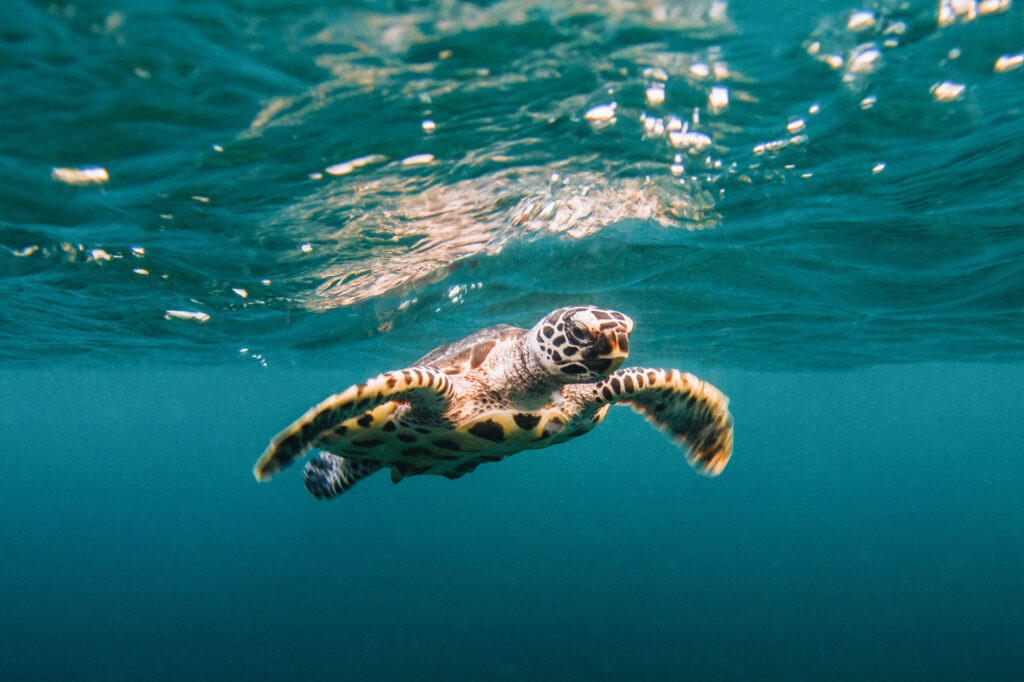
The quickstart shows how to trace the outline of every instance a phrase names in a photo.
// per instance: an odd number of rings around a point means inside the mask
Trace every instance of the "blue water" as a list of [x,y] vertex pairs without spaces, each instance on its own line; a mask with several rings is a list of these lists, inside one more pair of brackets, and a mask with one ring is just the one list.
[[[3,679],[742,680],[1010,680],[1024,677],[1024,180],[1024,2],[512,2],[8,2],[0,38],[0,389],[0,661]],[[492,323],[528,326],[557,306],[584,302],[624,311],[636,321],[629,363],[691,370],[729,395],[736,426],[736,453],[720,478],[694,476],[678,450],[631,411],[615,410],[594,435],[485,466],[463,479],[372,477],[331,503],[307,495],[297,468],[259,485],[250,470],[271,436],[319,399]]]

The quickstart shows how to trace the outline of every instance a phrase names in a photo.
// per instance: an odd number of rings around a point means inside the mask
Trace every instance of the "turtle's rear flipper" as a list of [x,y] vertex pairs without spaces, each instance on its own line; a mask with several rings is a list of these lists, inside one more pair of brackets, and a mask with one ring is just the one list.
[[712,476],[718,475],[725,467],[731,455],[733,444],[733,420],[728,410],[728,399],[718,389],[690,374],[674,370],[630,368],[616,371],[595,385],[597,405],[614,402],[630,405],[652,424],[667,434],[685,451],[688,462],[701,473]]
[[304,482],[308,491],[319,499],[329,499],[341,494],[353,486],[358,481],[378,471],[383,466],[379,461],[351,459],[324,452],[321,452],[305,466]]

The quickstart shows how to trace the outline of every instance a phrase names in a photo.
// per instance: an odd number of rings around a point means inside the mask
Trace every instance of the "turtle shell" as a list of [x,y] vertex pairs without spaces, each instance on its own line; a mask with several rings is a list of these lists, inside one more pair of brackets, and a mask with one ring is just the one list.
[[413,366],[423,366],[435,368],[447,374],[462,374],[479,367],[495,347],[502,343],[518,341],[526,332],[524,329],[508,325],[501,324],[485,328],[465,338],[435,349],[415,362]]

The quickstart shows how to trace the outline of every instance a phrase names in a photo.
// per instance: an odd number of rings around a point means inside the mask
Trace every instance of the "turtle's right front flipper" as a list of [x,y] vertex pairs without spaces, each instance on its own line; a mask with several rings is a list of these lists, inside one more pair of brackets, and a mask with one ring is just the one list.
[[618,403],[631,406],[684,450],[688,461],[698,472],[715,477],[723,470],[730,458],[733,446],[733,420],[728,410],[728,398],[715,387],[691,374],[672,369],[627,368],[616,371],[594,386],[595,405]]
[[309,410],[300,418],[277,435],[255,465],[254,474],[258,480],[265,481],[298,459],[308,451],[329,439],[344,422],[389,401],[409,402],[413,412],[436,418],[446,410],[453,393],[451,381],[444,373],[426,367],[415,367],[379,375],[328,398]]

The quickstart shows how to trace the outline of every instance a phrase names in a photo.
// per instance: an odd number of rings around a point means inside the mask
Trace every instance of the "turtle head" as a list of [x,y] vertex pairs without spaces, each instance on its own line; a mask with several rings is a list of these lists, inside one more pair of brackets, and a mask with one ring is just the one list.
[[595,381],[618,369],[628,355],[628,337],[633,327],[633,321],[624,314],[591,306],[574,306],[555,310],[534,326],[528,333],[528,342],[537,353],[544,368],[553,376],[566,383],[581,383]]

